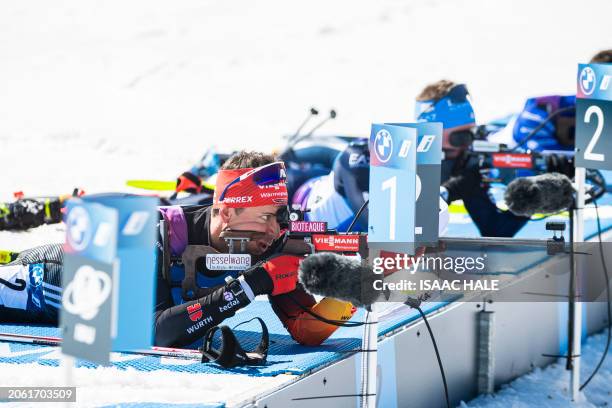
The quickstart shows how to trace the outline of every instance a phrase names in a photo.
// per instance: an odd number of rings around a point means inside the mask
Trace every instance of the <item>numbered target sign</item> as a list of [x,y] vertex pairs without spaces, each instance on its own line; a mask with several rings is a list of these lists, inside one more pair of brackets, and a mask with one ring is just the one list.
[[606,170],[612,170],[612,64],[579,64],[577,83],[576,118],[576,149],[575,162],[577,167],[581,167]]
[[60,325],[63,329],[62,351],[66,354],[98,363],[105,364],[109,362],[110,350],[126,350],[150,347],[153,336],[153,310],[155,302],[155,274],[157,206],[158,200],[154,197],[146,197],[121,194],[98,194],[69,200],[67,204],[66,225],[66,237],[62,287]]
[[415,231],[416,173],[416,162],[417,130],[412,128],[400,126],[373,124],[369,141],[370,153],[369,217],[368,242],[370,248],[379,248],[391,251],[410,253],[414,253]]
[[124,194],[101,194],[82,198],[86,200],[90,200],[117,211],[117,250],[116,259],[117,269],[116,276],[119,280],[114,284],[117,291],[114,300],[115,311],[113,320],[112,343],[113,350],[127,350],[148,347],[152,345],[153,333],[153,311],[155,303],[156,265],[156,244],[157,231],[156,227],[158,219],[157,206],[159,200],[155,197],[147,197]]
[[112,347],[113,310],[114,282],[116,278],[117,225],[118,221],[117,210],[92,202],[87,202],[76,198],[68,201],[65,220],[66,228],[66,241],[64,245],[64,256],[61,297],[57,295],[59,288],[53,288],[57,293],[53,295],[61,305],[60,324],[63,332],[62,353],[102,364],[108,364]]
[[437,243],[439,230],[439,209],[442,151],[442,123],[436,122],[429,122],[425,123],[391,123],[391,125],[407,127],[416,129],[417,133],[416,159],[417,163],[416,178],[415,241],[422,245],[433,245]]

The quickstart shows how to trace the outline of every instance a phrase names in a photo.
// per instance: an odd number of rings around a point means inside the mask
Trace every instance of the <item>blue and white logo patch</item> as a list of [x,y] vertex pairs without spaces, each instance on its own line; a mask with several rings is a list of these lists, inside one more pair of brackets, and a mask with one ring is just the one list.
[[30,275],[30,281],[32,285],[32,286],[36,287],[40,286],[43,282],[44,274],[44,268],[43,264],[32,264],[34,265],[30,265],[31,270]]
[[43,292],[44,264],[32,264],[28,266],[29,270],[29,293],[28,310],[35,310],[39,311],[44,309],[44,296]]
[[380,162],[385,163],[389,161],[392,155],[393,151],[393,140],[390,133],[386,129],[382,129],[375,135],[374,146],[375,147],[374,151],[376,155]]

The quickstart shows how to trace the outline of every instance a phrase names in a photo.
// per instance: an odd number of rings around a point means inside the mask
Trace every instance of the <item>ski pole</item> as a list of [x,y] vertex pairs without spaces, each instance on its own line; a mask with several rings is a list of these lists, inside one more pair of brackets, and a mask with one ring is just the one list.
[[315,108],[311,107],[308,115],[298,128],[294,134],[290,137],[288,139],[289,144],[293,139],[294,139],[298,137],[301,131],[305,125],[309,122],[312,117],[318,115],[319,111]]
[[337,114],[337,112],[333,109],[331,109],[329,115],[324,119],[316,125],[305,135],[299,138],[301,139],[306,138],[312,135],[315,131],[321,127],[327,122],[336,118]]

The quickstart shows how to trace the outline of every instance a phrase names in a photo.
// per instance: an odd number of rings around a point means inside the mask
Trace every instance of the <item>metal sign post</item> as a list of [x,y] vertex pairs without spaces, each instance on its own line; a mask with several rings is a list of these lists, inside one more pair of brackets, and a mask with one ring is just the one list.
[[573,214],[571,218],[572,226],[572,232],[570,252],[571,271],[572,275],[571,277],[569,317],[572,321],[568,342],[570,346],[568,352],[568,366],[570,369],[570,383],[571,397],[572,401],[576,401],[579,393],[580,383],[580,362],[582,331],[582,318],[583,306],[581,301],[576,301],[581,292],[574,253],[575,251],[575,243],[584,241],[584,219],[583,215],[585,199],[585,168],[576,168],[575,175],[575,182],[577,191],[576,198],[576,208],[571,210]]
[[[572,243],[584,241],[584,223],[583,214],[585,202],[585,168],[612,170],[612,126],[608,123],[612,118],[612,64],[579,64],[577,79],[575,165],[576,207],[573,214],[573,238]],[[568,367],[571,371],[570,378],[571,400],[576,401],[580,391],[580,361],[582,330],[582,302],[575,302],[573,296],[580,293],[580,284],[575,273],[576,263],[572,256],[572,268],[574,272],[572,293],[570,293],[570,307],[571,331],[569,341],[571,348],[568,352]]]
[[[410,254],[414,254],[415,246],[415,205],[417,193],[416,170],[417,130],[406,126],[381,125],[373,124],[369,141],[370,155],[370,167],[368,233],[369,259],[371,263],[381,249]],[[378,316],[375,303],[367,314],[362,347],[365,351],[362,360],[362,408],[376,408],[377,392],[377,345],[378,331],[377,326]]]

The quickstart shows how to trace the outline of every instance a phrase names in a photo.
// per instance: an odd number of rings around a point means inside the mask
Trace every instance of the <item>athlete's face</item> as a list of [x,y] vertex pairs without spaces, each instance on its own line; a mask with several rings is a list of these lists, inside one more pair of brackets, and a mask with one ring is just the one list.
[[237,213],[236,209],[228,209],[228,215],[225,228],[233,230],[253,231],[258,233],[247,245],[247,252],[255,255],[259,255],[265,252],[280,234],[280,226],[277,219],[277,213],[282,207],[270,205],[264,206],[242,208]]
[[446,159],[453,159],[459,156],[459,155],[465,148],[456,147],[451,145],[450,140],[450,135],[455,132],[470,130],[475,124],[466,124],[468,125],[463,125],[447,129],[444,129],[443,134],[443,145],[442,147],[444,151]]

